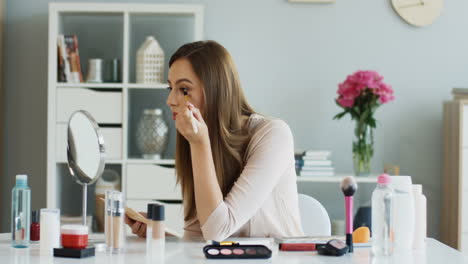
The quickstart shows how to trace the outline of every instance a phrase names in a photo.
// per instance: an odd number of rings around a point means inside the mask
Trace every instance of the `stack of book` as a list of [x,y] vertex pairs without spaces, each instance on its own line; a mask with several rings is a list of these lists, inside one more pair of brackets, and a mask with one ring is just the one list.
[[330,160],[331,152],[329,151],[317,151],[310,150],[304,151],[296,152],[295,156],[296,162],[296,171],[298,176],[334,176],[334,169],[332,165],[332,161]]
[[77,83],[83,82],[83,75],[82,75],[80,59],[78,48],[78,40],[76,35],[58,35],[57,42],[57,56],[58,60],[57,62],[58,72],[57,80],[58,82]]

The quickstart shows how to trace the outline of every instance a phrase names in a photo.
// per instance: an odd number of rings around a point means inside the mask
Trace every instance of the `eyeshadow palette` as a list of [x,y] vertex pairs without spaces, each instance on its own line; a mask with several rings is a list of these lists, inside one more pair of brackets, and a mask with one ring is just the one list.
[[271,257],[272,253],[270,249],[265,246],[261,245],[241,245],[235,244],[237,245],[208,245],[203,248],[204,253],[207,259],[267,259]]

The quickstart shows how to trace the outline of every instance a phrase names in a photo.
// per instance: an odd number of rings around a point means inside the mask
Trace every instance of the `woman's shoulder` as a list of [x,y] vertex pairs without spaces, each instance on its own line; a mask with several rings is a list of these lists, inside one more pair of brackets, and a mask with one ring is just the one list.
[[279,118],[269,117],[262,115],[254,113],[249,118],[249,130],[251,131],[252,135],[254,135],[258,133],[270,131],[270,130],[274,129],[275,131],[280,130],[285,130],[290,131],[290,129],[287,123]]
[[[258,150],[267,148],[272,151],[279,152],[289,152],[293,153],[294,146],[292,133],[287,123],[279,118],[269,117],[257,114],[252,114],[250,117],[250,125],[249,123],[251,137],[246,152],[246,160]],[[295,157],[292,153],[290,157]]]

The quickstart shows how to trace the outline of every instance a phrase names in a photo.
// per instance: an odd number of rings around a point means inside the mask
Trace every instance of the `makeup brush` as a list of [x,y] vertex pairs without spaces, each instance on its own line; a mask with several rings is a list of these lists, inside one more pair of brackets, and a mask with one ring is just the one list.
[[[198,127],[197,127],[195,118],[193,112],[190,110],[189,110],[191,114],[192,118],[191,117],[192,123],[192,127],[195,134],[199,133],[198,132]],[[188,94],[187,89],[184,89],[183,91],[184,97],[186,102],[188,102]]]
[[348,176],[343,179],[340,185],[342,191],[345,197],[345,204],[346,226],[346,243],[349,249],[349,252],[353,252],[353,240],[352,236],[353,230],[353,196],[357,189],[357,184],[353,176]]

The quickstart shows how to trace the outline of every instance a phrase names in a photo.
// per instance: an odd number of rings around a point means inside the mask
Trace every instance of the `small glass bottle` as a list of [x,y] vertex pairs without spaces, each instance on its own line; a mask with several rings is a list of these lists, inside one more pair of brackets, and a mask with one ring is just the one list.
[[111,250],[112,244],[112,228],[111,224],[112,214],[112,200],[114,191],[112,190],[106,190],[105,193],[105,207],[104,224],[105,240],[107,249]]
[[158,263],[164,263],[165,254],[165,226],[164,222],[165,218],[165,214],[164,205],[155,204],[152,209],[152,240],[151,244],[152,250],[151,252],[152,260]]
[[114,191],[113,194],[112,217],[111,222],[111,226],[112,233],[111,237],[112,243],[112,253],[118,253],[123,252],[125,244],[124,215],[123,196],[123,192]]
[[147,216],[148,222],[147,220],[146,235],[146,247],[147,253],[151,253],[152,243],[152,211],[155,204],[148,204],[147,207]]
[[378,177],[378,184],[372,194],[372,251],[375,256],[387,256],[392,255],[394,246],[393,243],[393,193],[394,191],[390,185],[391,181],[391,177],[387,174],[383,174]]
[[39,210],[36,210],[32,211],[32,216],[30,232],[30,241],[33,242],[38,242],[40,239],[40,217]]
[[31,211],[30,207],[31,199],[31,191],[27,184],[27,175],[16,175],[16,184],[12,191],[11,223],[12,247],[19,248],[25,248],[29,247],[30,237],[30,217]]

